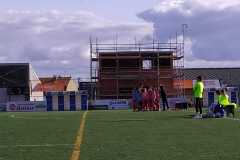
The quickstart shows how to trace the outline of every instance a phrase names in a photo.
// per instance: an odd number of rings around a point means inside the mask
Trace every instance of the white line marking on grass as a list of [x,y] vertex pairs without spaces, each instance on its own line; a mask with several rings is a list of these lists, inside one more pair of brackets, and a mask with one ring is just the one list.
[[61,119],[65,119],[61,117],[54,117],[56,118],[52,117],[23,117],[12,115],[11,114],[10,118],[17,119],[25,119],[29,120],[27,119],[32,120],[43,120],[56,119],[56,120]]
[[54,120],[65,119],[63,118],[48,118],[50,117],[43,118],[39,118],[35,117],[37,118],[33,118],[19,117],[14,118],[17,119],[25,119],[38,120],[43,120],[56,119]]
[[84,111],[83,117],[81,119],[80,127],[78,131],[76,139],[74,148],[72,154],[70,158],[70,160],[80,160],[80,152],[81,146],[83,139],[84,129],[86,118],[88,111],[86,111],[85,113]]
[[35,147],[50,147],[65,146],[72,146],[75,144],[31,144],[33,145],[29,144],[20,144],[18,145],[0,145],[0,148],[19,148],[24,147],[22,148],[28,147],[32,147],[30,148]]
[[225,119],[233,120],[236,121],[240,121],[240,119],[238,118],[232,118],[226,117]]

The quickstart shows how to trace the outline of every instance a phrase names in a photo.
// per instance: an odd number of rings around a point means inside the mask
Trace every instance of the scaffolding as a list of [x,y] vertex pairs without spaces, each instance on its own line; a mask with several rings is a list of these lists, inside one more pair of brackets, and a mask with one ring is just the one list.
[[97,38],[94,42],[90,38],[90,75],[91,83],[96,84],[95,87],[92,87],[92,92],[96,92],[96,99],[121,99],[130,98],[132,89],[144,85],[158,88],[162,85],[165,86],[169,96],[176,97],[184,97],[184,76],[183,72],[184,64],[184,42],[178,42],[177,37],[175,42],[161,43],[154,41],[150,43],[138,43],[126,44],[112,43],[99,43]]

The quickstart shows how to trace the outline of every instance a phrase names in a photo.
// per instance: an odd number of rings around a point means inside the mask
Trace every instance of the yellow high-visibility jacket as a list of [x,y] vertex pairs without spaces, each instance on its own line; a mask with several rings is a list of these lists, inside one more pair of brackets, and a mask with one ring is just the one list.
[[203,94],[204,86],[203,82],[199,81],[197,81],[193,88],[193,93],[195,98],[203,98]]
[[233,105],[236,110],[237,106],[235,103],[231,103],[229,100],[229,96],[225,94],[226,95],[220,95],[219,98],[219,104],[223,106],[224,107],[228,105]]

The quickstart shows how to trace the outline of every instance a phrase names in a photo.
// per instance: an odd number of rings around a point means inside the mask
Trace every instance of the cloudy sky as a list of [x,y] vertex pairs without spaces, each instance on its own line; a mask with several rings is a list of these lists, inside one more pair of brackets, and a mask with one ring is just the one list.
[[240,40],[239,22],[240,12],[240,0],[213,0],[209,1],[195,0],[103,0],[43,0],[39,1],[33,0],[10,0],[0,2],[0,62],[31,62],[38,75],[42,76],[56,74],[72,75],[87,78],[89,69],[89,37],[98,37],[99,42],[113,42],[117,34],[118,36],[118,42],[133,43],[135,38],[140,41],[152,36],[160,41],[165,42],[175,35],[181,33],[181,24],[188,24],[186,31],[186,45],[185,67],[240,67],[240,45],[238,44]]

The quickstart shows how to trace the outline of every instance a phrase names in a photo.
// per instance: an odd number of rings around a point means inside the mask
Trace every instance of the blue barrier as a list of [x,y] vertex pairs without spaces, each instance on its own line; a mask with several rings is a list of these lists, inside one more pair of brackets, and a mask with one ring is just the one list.
[[69,111],[84,110],[88,110],[88,97],[86,93],[84,92],[49,92],[45,93],[47,105],[47,111]]
[[48,94],[46,96],[47,107],[47,111],[52,111],[53,109],[52,95]]
[[88,99],[87,95],[81,95],[81,106],[82,110],[88,110]]

